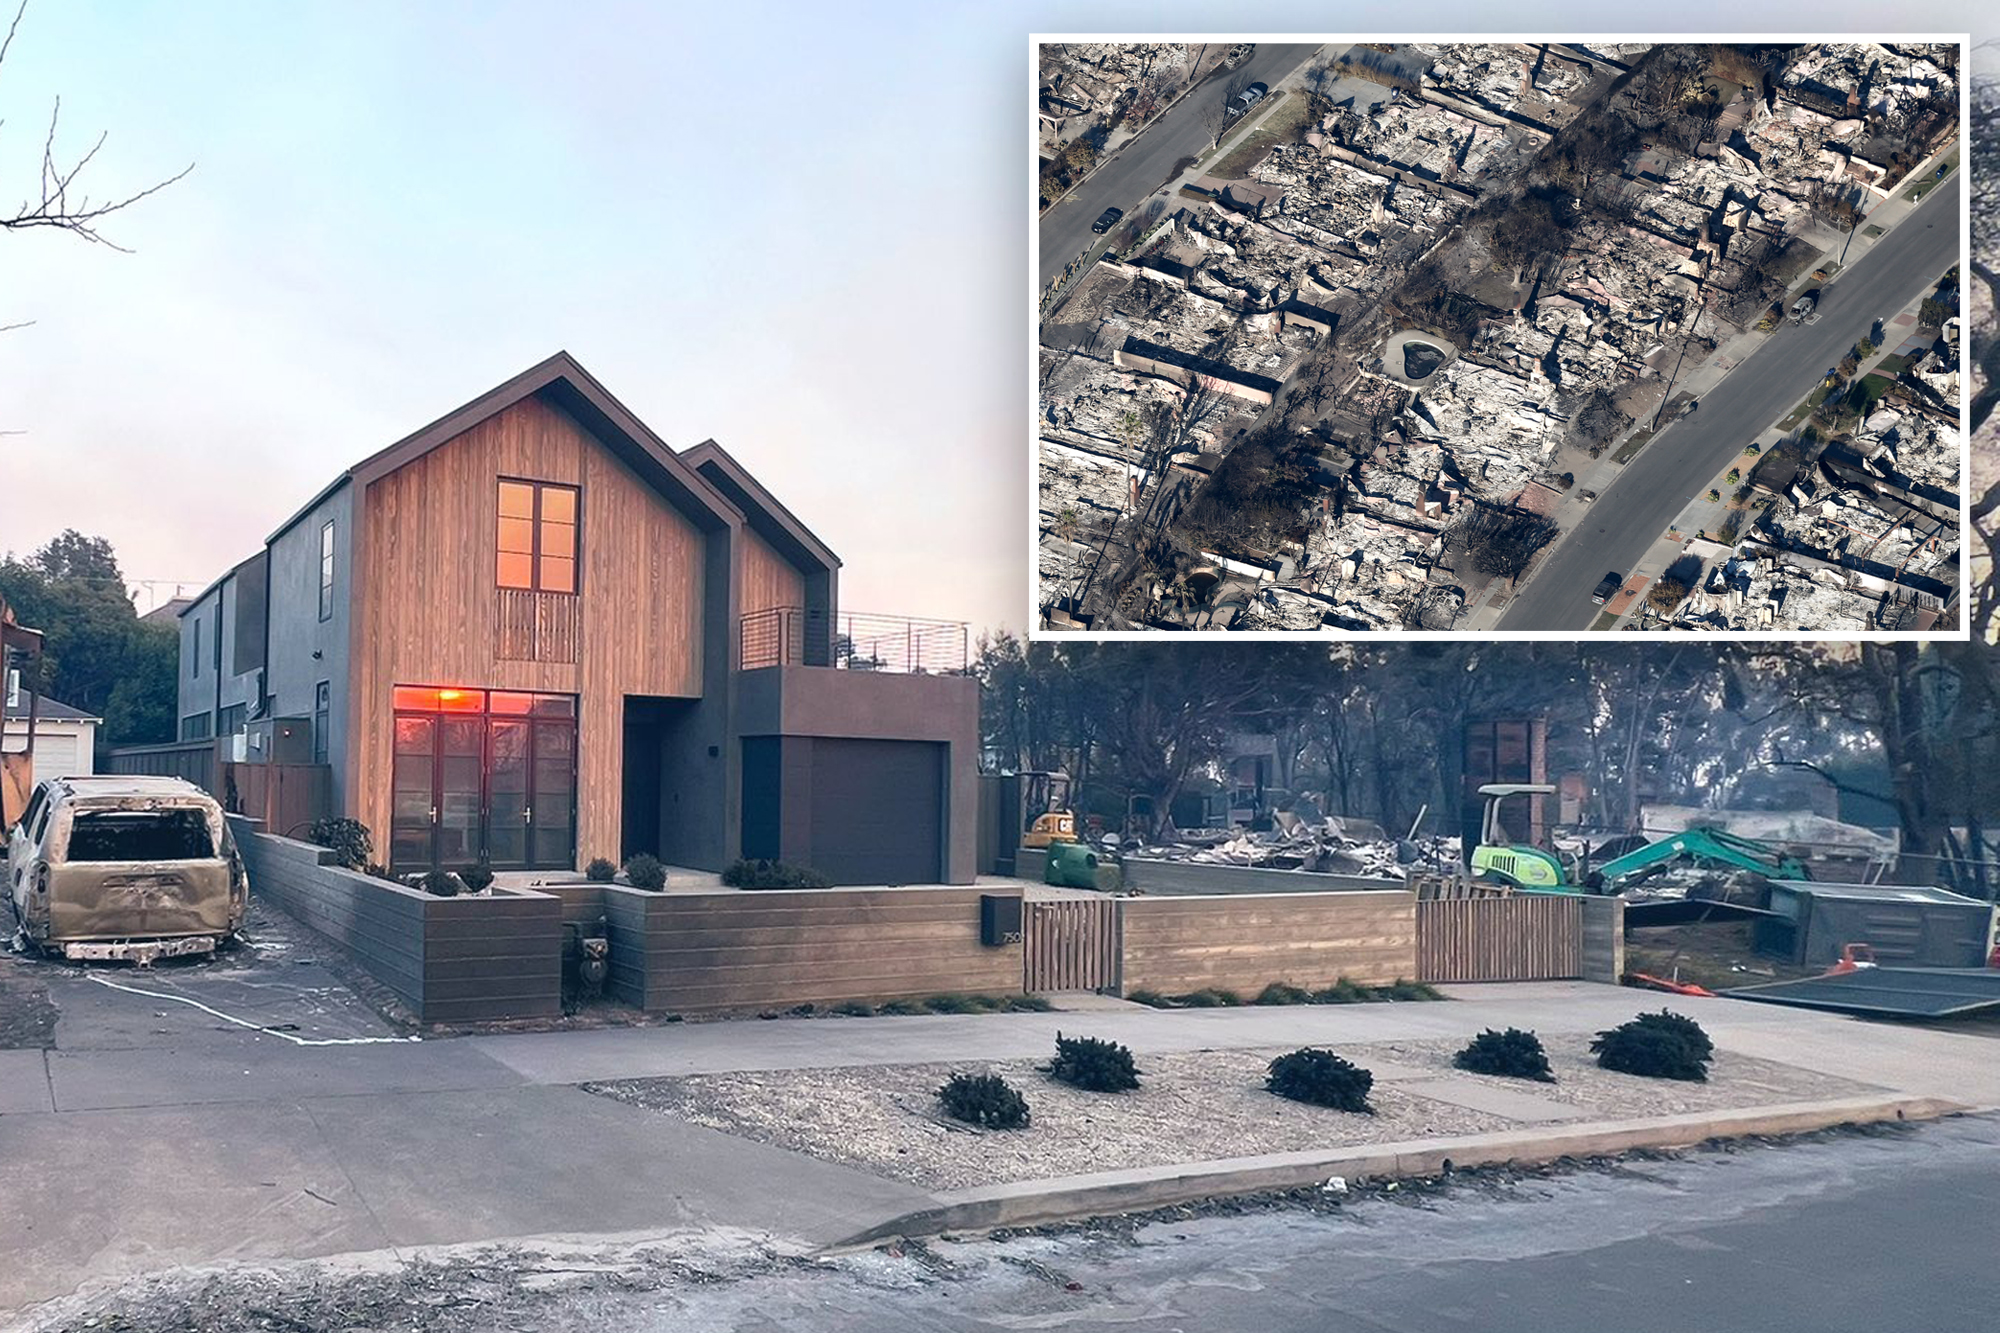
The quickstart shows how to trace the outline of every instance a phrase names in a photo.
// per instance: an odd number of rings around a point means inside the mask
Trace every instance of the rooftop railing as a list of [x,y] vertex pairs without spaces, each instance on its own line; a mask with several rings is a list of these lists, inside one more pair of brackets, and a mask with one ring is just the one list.
[[779,607],[740,617],[740,663],[742,670],[779,666],[811,666],[917,674],[964,674],[969,668],[969,631],[966,623],[894,616],[828,612],[795,607]]

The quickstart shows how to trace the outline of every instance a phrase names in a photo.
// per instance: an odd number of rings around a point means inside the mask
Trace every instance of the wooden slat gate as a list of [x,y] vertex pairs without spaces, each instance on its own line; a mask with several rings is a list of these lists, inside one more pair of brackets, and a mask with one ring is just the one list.
[[1101,991],[1115,990],[1119,985],[1120,953],[1118,906],[1116,899],[1027,900],[1023,902],[1024,989],[1030,993],[1076,990]]
[[1428,900],[1415,903],[1418,979],[1428,982],[1464,982],[1572,979],[1582,976],[1582,900],[1574,895],[1519,894],[1497,898]]

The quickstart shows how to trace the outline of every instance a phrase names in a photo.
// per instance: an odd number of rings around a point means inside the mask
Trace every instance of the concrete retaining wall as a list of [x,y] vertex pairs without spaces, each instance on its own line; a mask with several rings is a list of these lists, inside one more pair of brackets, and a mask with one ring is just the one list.
[[1416,976],[1415,898],[1407,889],[1299,894],[1244,894],[1121,899],[1124,994],[1143,989],[1175,995],[1207,988],[1234,990],[1248,999],[1274,981],[1310,988],[1323,987],[1342,977],[1369,985]]
[[611,988],[620,998],[651,1011],[703,1012],[921,997],[950,991],[1008,996],[1023,991],[1023,957],[1019,943],[991,948],[980,944],[978,889],[932,888],[662,894],[611,886],[604,893],[611,929]]
[[252,893],[276,904],[297,920],[342,948],[356,963],[394,992],[419,1020],[428,1023],[557,1016],[561,1007],[562,900],[533,890],[495,890],[490,895],[440,898],[328,864],[332,853],[314,845],[256,831],[255,821],[231,816],[232,829],[245,863]]
[[1139,889],[1148,894],[1310,893],[1353,890],[1401,890],[1406,886],[1403,880],[1197,863],[1127,858],[1122,864],[1123,882],[1127,888]]

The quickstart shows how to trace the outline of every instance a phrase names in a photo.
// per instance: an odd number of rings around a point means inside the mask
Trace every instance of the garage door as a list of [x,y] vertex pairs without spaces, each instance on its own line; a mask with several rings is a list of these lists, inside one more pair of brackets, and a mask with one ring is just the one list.
[[[80,737],[74,734],[53,735],[44,733],[37,727],[33,760],[33,778],[39,782],[67,776],[88,776],[91,771],[90,765],[80,760]],[[8,749],[19,749],[25,745],[25,733],[10,734]]]
[[813,865],[839,884],[931,884],[944,880],[944,745],[934,743],[816,738],[813,742],[810,835]]

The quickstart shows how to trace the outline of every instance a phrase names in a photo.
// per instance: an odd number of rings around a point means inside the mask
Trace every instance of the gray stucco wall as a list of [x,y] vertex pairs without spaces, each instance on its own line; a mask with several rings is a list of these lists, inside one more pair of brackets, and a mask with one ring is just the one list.
[[[175,723],[177,739],[182,719],[197,713],[209,715],[211,736],[216,734],[216,715],[223,709],[254,700],[255,669],[236,673],[233,648],[239,599],[238,581],[232,574],[212,587],[179,618],[181,641],[178,668],[178,709]],[[192,672],[199,623],[200,675]]]
[[[353,486],[349,483],[332,493],[270,543],[269,667],[268,680],[273,716],[313,716],[317,682],[330,682],[330,711],[326,751],[331,768],[330,808],[348,814],[352,810],[343,755],[349,715],[350,671],[350,622],[353,563]],[[320,533],[329,517],[334,523],[334,582],[331,618],[319,620]]]
[[977,681],[971,677],[889,673],[832,668],[783,666],[737,672],[737,736],[790,736],[923,741],[946,745],[947,882],[971,883],[976,875],[978,802],[979,696]]

